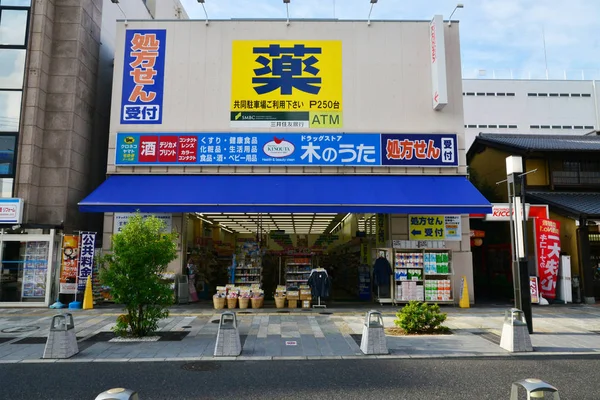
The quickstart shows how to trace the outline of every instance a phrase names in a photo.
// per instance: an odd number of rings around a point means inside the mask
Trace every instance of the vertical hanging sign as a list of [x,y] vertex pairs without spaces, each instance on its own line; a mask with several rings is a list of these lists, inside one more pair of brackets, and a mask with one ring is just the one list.
[[432,105],[434,110],[438,111],[443,109],[448,102],[446,65],[446,60],[445,41],[443,17],[440,15],[435,15],[431,22],[429,27],[430,47],[431,78],[432,80]]
[[560,239],[560,222],[547,219],[535,218],[535,233],[537,252],[537,259],[539,279],[539,294],[543,297],[549,299],[556,299],[556,286],[560,257],[561,246]]
[[77,286],[76,282],[78,270],[79,248],[79,236],[73,235],[64,235],[63,240],[63,244],[61,254],[61,264],[60,279],[59,292],[63,294],[72,294],[76,293]]
[[81,291],[85,290],[87,279],[88,276],[92,276],[93,265],[94,261],[95,245],[95,238],[96,234],[92,232],[83,232],[81,235],[81,253],[79,259],[78,290]]
[[381,248],[387,246],[388,234],[387,232],[388,228],[387,218],[387,214],[377,214],[376,219],[376,233],[377,247]]

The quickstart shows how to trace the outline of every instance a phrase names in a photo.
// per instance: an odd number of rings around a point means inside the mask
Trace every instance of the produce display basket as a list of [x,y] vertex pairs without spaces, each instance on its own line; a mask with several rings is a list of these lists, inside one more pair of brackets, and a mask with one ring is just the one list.
[[285,307],[285,305],[286,297],[279,297],[277,296],[273,298],[275,298],[275,302],[276,308],[280,309]]
[[242,309],[247,309],[249,305],[250,301],[250,298],[239,298],[239,308]]
[[213,297],[213,299],[214,309],[218,309],[217,310],[226,308],[225,307],[225,305],[226,299],[222,297]]
[[255,309],[262,308],[264,303],[264,297],[259,297],[261,298],[252,298],[251,300],[252,308]]
[[237,304],[238,298],[228,298],[227,301],[227,305],[229,309],[233,309],[237,307]]
[[289,300],[288,298],[288,308],[293,309],[293,308],[297,308],[297,305],[298,301],[296,300]]

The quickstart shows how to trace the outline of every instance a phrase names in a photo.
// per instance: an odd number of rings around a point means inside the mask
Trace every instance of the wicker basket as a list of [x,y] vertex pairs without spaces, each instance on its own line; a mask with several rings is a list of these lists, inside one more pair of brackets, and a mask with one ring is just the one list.
[[259,297],[261,298],[252,298],[251,300],[252,308],[255,309],[262,308],[264,303],[264,297]]
[[227,305],[229,309],[233,309],[237,307],[237,298],[227,298]]
[[280,309],[285,308],[285,305],[286,297],[276,297],[278,296],[274,297],[275,301],[276,308]]
[[297,305],[298,301],[296,300],[288,300],[288,308],[293,309],[293,308],[297,308]]
[[219,309],[224,309],[225,307],[225,305],[226,299],[222,297],[213,297],[213,300],[214,308],[218,310]]
[[242,309],[247,309],[249,305],[250,301],[250,298],[241,298],[240,296],[239,301],[239,308]]

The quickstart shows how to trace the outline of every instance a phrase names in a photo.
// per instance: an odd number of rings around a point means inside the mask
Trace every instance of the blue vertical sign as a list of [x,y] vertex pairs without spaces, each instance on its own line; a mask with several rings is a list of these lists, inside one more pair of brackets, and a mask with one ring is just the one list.
[[120,124],[162,124],[162,114],[165,64],[166,30],[126,30],[122,93],[121,113]]

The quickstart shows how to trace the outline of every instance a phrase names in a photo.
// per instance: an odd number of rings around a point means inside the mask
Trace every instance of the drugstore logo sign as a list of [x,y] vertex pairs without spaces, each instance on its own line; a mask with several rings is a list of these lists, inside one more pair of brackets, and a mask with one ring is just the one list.
[[295,147],[291,142],[287,141],[283,138],[280,139],[276,137],[271,141],[266,143],[263,148],[263,152],[267,155],[271,157],[278,158],[282,158],[290,156],[294,153]]

